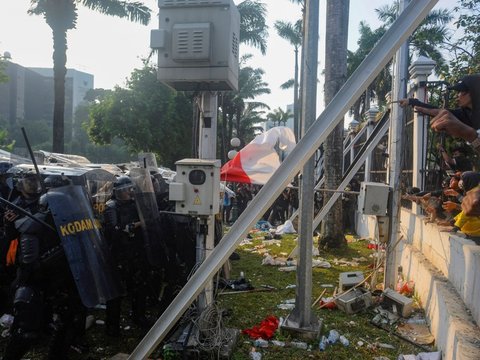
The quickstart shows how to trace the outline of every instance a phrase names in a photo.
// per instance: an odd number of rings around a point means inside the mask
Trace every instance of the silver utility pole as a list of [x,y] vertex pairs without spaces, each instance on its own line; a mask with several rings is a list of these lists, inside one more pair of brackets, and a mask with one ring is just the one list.
[[[402,161],[404,150],[404,138],[403,133],[405,125],[404,109],[400,107],[398,101],[392,104],[392,110],[389,134],[389,164],[388,183],[392,189],[390,213],[390,225],[389,238],[387,248],[384,283],[385,287],[393,288],[396,281],[396,272],[395,249],[393,248],[397,242],[400,226],[401,184]],[[396,101],[405,98],[407,94],[408,64],[408,41],[405,41],[398,50],[395,57],[394,76],[392,95],[392,101]],[[409,3],[409,0],[401,0],[399,4],[399,14],[401,14]]]
[[[315,159],[312,155],[303,167],[301,185],[299,255],[299,265],[297,269],[297,281],[295,307],[282,326],[286,329],[307,331],[317,337],[320,333],[320,322],[312,312],[311,308],[312,286],[312,265],[313,231],[312,227],[314,204],[314,179]],[[319,8],[319,0],[311,0],[306,2],[305,49],[302,77],[301,114],[302,134],[306,133],[309,128],[314,122],[316,115],[317,72],[318,54]]]
[[214,275],[228,258],[251,228],[261,216],[272,204],[291,180],[301,169],[343,117],[348,110],[393,56],[395,52],[426,16],[439,0],[416,0],[410,4],[392,25],[368,56],[346,82],[305,135],[250,204],[249,211],[243,212],[227,234],[222,239],[212,252],[210,257],[205,260],[143,339],[129,356],[130,360],[146,359],[161,342],[194,300],[205,285]]
[[[201,105],[199,123],[199,147],[198,151],[200,159],[211,160],[216,160],[217,121],[218,95],[204,90],[201,97]],[[208,258],[214,246],[215,220],[215,216],[213,215],[200,219],[201,226],[206,225],[207,232],[206,235],[197,234],[197,243],[196,256],[198,264]],[[211,278],[206,285],[203,293],[199,297],[199,308],[203,309],[213,302],[213,283]]]

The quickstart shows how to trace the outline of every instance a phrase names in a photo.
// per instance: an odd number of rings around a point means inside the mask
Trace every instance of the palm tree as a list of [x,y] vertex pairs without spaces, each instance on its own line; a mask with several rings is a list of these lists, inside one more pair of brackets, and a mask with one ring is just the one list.
[[[325,104],[327,105],[345,82],[347,77],[347,50],[348,30],[349,0],[327,0],[327,12],[325,58]],[[325,172],[325,187],[328,189],[336,189],[341,181],[343,173],[343,121],[341,121],[330,134],[324,144],[324,167],[329,170]],[[342,203],[337,201],[322,222],[322,236],[319,246],[326,248],[337,248],[343,245],[345,242],[343,231],[343,226],[339,226],[343,221]],[[331,195],[327,192],[324,196],[324,204],[327,202]]]
[[267,114],[267,120],[272,121],[273,125],[277,124],[279,127],[283,122],[283,126],[285,126],[287,121],[292,115],[290,111],[289,110],[285,111],[283,110],[279,107],[280,108],[274,109],[272,113]]
[[64,153],[64,120],[65,98],[65,81],[66,73],[67,31],[75,28],[78,15],[77,5],[81,5],[104,14],[128,19],[145,25],[149,23],[151,14],[151,10],[140,2],[127,0],[31,0],[31,7],[28,12],[35,15],[42,15],[52,30],[53,40],[54,101],[53,124],[53,143],[52,152]]
[[[222,93],[219,101],[222,116],[221,123],[221,128],[222,136],[228,139],[232,138],[235,128],[236,136],[241,140],[242,144],[246,143],[245,133],[243,132],[245,128],[242,124],[247,107],[255,109],[269,109],[268,105],[261,102],[252,101],[258,96],[270,93],[269,85],[263,81],[264,70],[242,65],[253,56],[247,54],[242,57],[240,61],[239,80],[239,90]],[[222,159],[225,160],[226,150],[223,145],[222,152]],[[221,144],[225,143],[222,140]]]
[[[410,38],[410,43],[411,53],[417,53],[417,55],[428,56],[436,62],[436,72],[438,73],[447,70],[445,60],[441,52],[439,51],[438,46],[444,44],[449,37],[449,32],[446,25],[453,19],[450,9],[433,9],[428,15],[421,24],[415,31]],[[378,17],[384,24],[384,26],[390,26],[395,20],[398,15],[399,1],[397,0],[391,4],[383,6],[376,10]]]
[[[410,42],[411,52],[427,56],[433,59],[437,62],[436,72],[439,73],[445,72],[446,68],[445,61],[438,49],[439,46],[446,44],[449,34],[446,25],[451,21],[452,17],[447,9],[437,9],[432,11],[415,31],[410,38]],[[349,52],[348,63],[348,74],[352,73],[369,53],[380,39],[397,16],[398,0],[393,3],[376,9],[379,19],[383,21],[383,25],[374,30],[366,22],[360,22],[359,29],[360,36],[358,42],[358,49],[354,52]],[[377,77],[360,99],[357,100],[353,107],[352,111],[355,119],[361,121],[362,114],[368,109],[370,98],[375,97],[379,105],[384,106],[386,94],[391,90],[391,83],[390,64],[388,64]]]
[[268,38],[268,27],[266,24],[266,15],[267,13],[265,4],[257,0],[246,0],[237,5],[240,15],[240,41],[253,46],[259,49],[264,56],[265,56],[267,47],[266,39]]
[[302,30],[302,20],[299,20],[294,24],[288,22],[278,21],[275,22],[274,26],[279,36],[287,40],[294,48],[295,59],[294,78],[294,104],[293,108],[294,126],[294,132],[297,139],[299,139],[298,104],[298,86],[299,88],[298,80],[299,76],[298,69],[298,52],[299,48],[302,44],[303,33]]

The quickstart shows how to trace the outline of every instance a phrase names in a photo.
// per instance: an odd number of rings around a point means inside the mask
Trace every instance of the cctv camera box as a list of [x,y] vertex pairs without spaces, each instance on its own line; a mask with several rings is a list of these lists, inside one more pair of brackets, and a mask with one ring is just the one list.
[[352,290],[349,290],[344,293],[339,295],[335,301],[338,308],[348,314],[352,314],[357,313],[370,307],[372,303],[372,297],[370,291],[362,287],[359,287]]

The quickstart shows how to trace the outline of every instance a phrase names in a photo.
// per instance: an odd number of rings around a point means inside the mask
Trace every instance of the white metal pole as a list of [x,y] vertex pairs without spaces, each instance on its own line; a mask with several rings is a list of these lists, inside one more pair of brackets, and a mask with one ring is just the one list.
[[[395,251],[394,247],[397,241],[400,228],[401,202],[401,197],[402,163],[404,151],[404,139],[403,132],[405,128],[405,122],[404,111],[398,102],[393,104],[391,118],[389,136],[389,173],[388,182],[392,190],[390,213],[390,227],[389,238],[387,248],[384,283],[386,288],[394,288],[396,280],[396,268]],[[406,97],[406,93],[408,76],[408,42],[404,42],[396,53],[395,60],[392,100],[397,101]],[[399,6],[399,12],[403,12],[410,0],[401,0]]]
[[204,262],[187,283],[127,359],[134,360],[146,359],[172,328],[194,300],[201,290],[228,258],[251,228],[308,160],[325,140],[328,135],[342,119],[344,115],[367,87],[371,83],[393,56],[395,52],[426,16],[439,0],[416,0],[410,4],[392,25],[368,56],[346,82],[312,126],[262,189],[254,198],[251,203],[248,211],[243,212],[227,234],[222,239],[212,252],[210,257]]

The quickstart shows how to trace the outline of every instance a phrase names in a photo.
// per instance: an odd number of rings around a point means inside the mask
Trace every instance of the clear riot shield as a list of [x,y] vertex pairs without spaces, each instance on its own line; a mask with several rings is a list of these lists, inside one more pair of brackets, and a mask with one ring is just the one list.
[[95,215],[102,223],[103,219],[103,214],[106,208],[107,201],[111,199],[113,191],[113,185],[116,179],[115,175],[109,172],[99,169],[88,171],[85,175],[85,183],[92,205]]
[[48,205],[52,213],[58,233],[61,239],[62,244],[82,302],[87,307],[92,307],[122,295],[122,288],[106,243],[100,231],[100,222],[96,219],[85,188],[79,185],[71,185],[50,189],[47,195]]
[[151,177],[147,168],[131,168],[129,175],[135,186],[135,200],[141,225],[143,232],[146,252],[149,263],[155,267],[164,267],[167,260],[168,262],[168,251],[163,240],[160,223],[160,216]]

